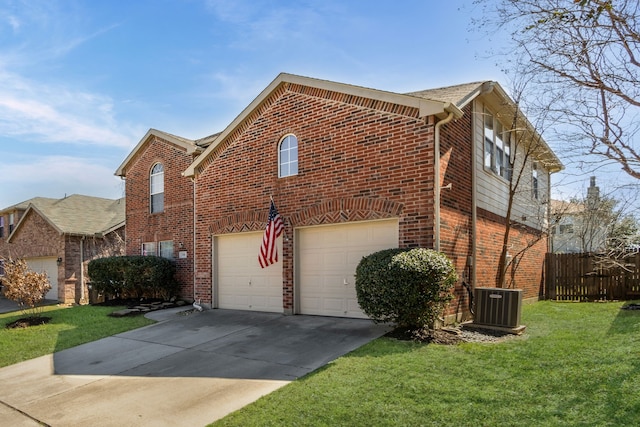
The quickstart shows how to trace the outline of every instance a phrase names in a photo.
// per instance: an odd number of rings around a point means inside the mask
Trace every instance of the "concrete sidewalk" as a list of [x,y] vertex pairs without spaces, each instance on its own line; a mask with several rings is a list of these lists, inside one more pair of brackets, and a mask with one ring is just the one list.
[[186,425],[203,426],[228,414],[384,334],[389,329],[366,320],[309,316],[284,316],[280,314],[226,310],[212,310],[184,315],[178,314],[179,308],[150,313],[159,323],[4,368],[0,369],[0,425],[23,426],[37,425],[66,426],[169,426]]

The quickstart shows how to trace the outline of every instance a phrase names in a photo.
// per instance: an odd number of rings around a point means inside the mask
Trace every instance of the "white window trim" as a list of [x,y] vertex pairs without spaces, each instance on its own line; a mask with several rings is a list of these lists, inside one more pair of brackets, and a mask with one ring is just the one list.
[[[494,113],[487,107],[483,105],[482,124],[482,138],[483,166],[485,171],[489,172],[494,176],[498,177],[506,181],[511,181],[512,176],[511,165],[512,160],[511,147],[511,132],[507,130],[503,124],[499,121]],[[492,151],[490,159],[490,164],[488,167],[486,158],[487,154],[486,145],[487,145],[486,128],[486,118],[491,116],[493,124],[492,127],[493,135],[491,142]],[[498,153],[499,149],[502,153],[502,157],[503,163],[502,170],[498,170]],[[498,146],[498,136],[499,132],[503,136],[501,139],[503,146],[502,150]]]
[[[298,166],[299,150],[299,140],[296,135],[290,133],[283,136],[278,144],[277,151],[278,149],[278,177],[283,178],[297,175],[299,170]],[[284,163],[281,157],[282,153],[281,147],[283,142],[289,138],[295,138],[296,144],[296,154],[295,161],[288,160],[285,164],[289,166],[295,163],[296,167],[296,172],[287,174],[288,175],[283,175],[282,171],[282,167]]]
[[[165,207],[164,198],[164,174],[165,172],[163,163],[157,161],[152,167],[149,176],[149,192],[150,196],[149,200],[149,204],[150,213],[159,213],[164,212],[164,205]],[[162,208],[158,210],[154,210],[153,199],[162,193],[163,199]],[[154,191],[154,178],[158,178],[162,176],[161,185],[161,191]],[[154,173],[153,171],[159,164],[162,168],[163,171]]]

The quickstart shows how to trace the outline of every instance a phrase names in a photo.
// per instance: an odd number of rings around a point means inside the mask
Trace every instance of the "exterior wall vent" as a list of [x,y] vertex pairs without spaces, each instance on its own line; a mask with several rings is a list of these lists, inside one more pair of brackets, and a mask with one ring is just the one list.
[[514,329],[520,327],[522,300],[522,289],[484,288],[479,287],[475,289],[475,317],[473,323],[478,326],[485,325],[490,327]]

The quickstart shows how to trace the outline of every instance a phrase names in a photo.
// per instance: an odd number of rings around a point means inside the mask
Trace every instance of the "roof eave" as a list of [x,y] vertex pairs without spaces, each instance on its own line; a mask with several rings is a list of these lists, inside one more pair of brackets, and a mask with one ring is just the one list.
[[31,211],[33,211],[39,215],[42,218],[60,235],[64,234],[63,230],[62,230],[53,222],[45,215],[34,205],[30,204],[25,211],[11,233],[7,238],[7,243],[12,243],[13,238],[18,230],[19,230]]
[[144,136],[129,154],[115,172],[114,175],[125,178],[128,165],[131,162],[138,152],[147,142],[152,135],[166,140],[176,145],[185,149],[188,154],[192,154],[200,149],[193,143],[189,144],[183,140],[179,139],[168,133],[160,131],[156,129],[150,128]]
[[420,117],[436,116],[440,119],[446,118],[452,112],[455,118],[461,118],[463,114],[459,108],[450,103],[425,99],[413,96],[389,92],[324,80],[290,74],[281,73],[225,128],[211,145],[206,148],[182,174],[186,177],[195,177],[197,168],[222,141],[229,135],[282,84],[298,84],[315,88],[339,92],[361,97],[418,108]]

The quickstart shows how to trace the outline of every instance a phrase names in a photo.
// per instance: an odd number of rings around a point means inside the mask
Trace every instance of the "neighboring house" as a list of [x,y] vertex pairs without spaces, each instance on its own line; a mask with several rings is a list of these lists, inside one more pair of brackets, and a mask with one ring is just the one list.
[[42,198],[34,198],[10,207],[0,210],[0,258],[13,259],[24,258],[32,271],[48,273],[52,289],[47,293],[46,298],[67,303],[84,303],[88,301],[88,296],[86,267],[90,260],[102,256],[120,255],[124,253],[125,207],[124,199],[115,200],[79,195],[72,195],[62,199]]
[[[355,268],[363,255],[391,247],[426,247],[444,251],[454,262],[461,279],[449,314],[459,314],[467,309],[462,281],[475,286],[495,286],[498,259],[502,245],[509,185],[510,119],[504,111],[517,108],[496,82],[480,82],[407,94],[393,93],[282,73],[222,132],[197,142],[150,130],[115,174],[126,177],[127,217],[127,253],[158,252],[161,242],[178,252],[177,244],[185,251],[178,261],[184,260],[183,297],[197,300],[208,307],[352,317],[364,317],[357,303],[354,282]],[[563,166],[545,143],[526,168],[528,191],[522,191],[514,207],[511,245],[515,253],[534,235],[537,239],[510,278],[509,285],[523,289],[528,300],[540,297],[544,256],[547,248],[545,212],[549,195],[550,174]],[[278,241],[279,262],[261,270],[257,260],[272,197],[284,221],[284,234]],[[163,198],[164,207],[156,208],[158,198]],[[158,181],[162,169],[162,186]]]
[[587,195],[584,201],[567,201],[551,200],[551,214],[554,219],[551,240],[551,253],[580,253],[597,252],[606,248],[607,238],[607,230],[611,220],[609,211],[600,206],[600,193],[599,188],[596,184],[596,177],[591,177]]

